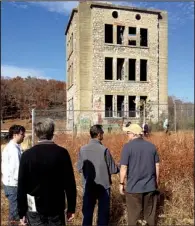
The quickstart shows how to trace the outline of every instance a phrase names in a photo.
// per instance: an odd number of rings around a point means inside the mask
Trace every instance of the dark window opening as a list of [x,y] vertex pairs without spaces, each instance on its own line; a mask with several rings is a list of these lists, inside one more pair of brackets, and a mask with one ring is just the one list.
[[129,117],[136,117],[136,106],[135,102],[136,96],[129,96]]
[[124,96],[117,96],[117,117],[124,117]]
[[141,28],[140,31],[140,46],[142,46],[147,47],[148,45],[148,39],[147,35],[148,37],[148,33],[147,29]]
[[128,45],[135,46],[136,46],[136,40],[129,40],[128,43]]
[[129,35],[131,36],[135,36],[136,34],[136,27],[129,27]]
[[113,78],[113,58],[107,57],[105,59],[105,80],[112,80]]
[[117,80],[123,80],[124,78],[124,65],[125,59],[119,58],[117,58]]
[[140,60],[140,81],[147,81],[147,60]]
[[113,43],[113,25],[107,24],[105,24],[105,43]]
[[124,42],[124,33],[125,27],[123,26],[117,26],[117,44],[123,44]]
[[136,80],[136,59],[129,59],[129,71],[128,75],[129,73],[128,79],[134,81]]
[[113,96],[111,95],[105,95],[105,117],[113,117],[113,107],[112,109],[113,103]]
[[129,36],[128,45],[135,46],[136,46],[136,39],[135,41],[136,33],[136,27],[129,27]]
[[140,20],[141,18],[140,14],[136,14],[135,18],[137,19],[135,20]]
[[[144,107],[143,102],[147,103],[146,102],[147,96],[140,96],[140,104],[141,102],[140,111],[141,115],[143,115]],[[147,116],[146,113],[145,111],[145,116]]]
[[114,19],[118,18],[118,12],[117,11],[113,11],[112,14],[113,18],[116,18]]

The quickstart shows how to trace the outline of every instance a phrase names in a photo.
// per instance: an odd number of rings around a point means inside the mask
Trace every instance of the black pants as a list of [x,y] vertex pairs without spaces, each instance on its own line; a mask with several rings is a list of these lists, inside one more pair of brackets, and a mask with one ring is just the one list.
[[65,215],[64,213],[58,214],[60,215],[50,216],[45,216],[36,212],[29,212],[27,213],[27,217],[28,225],[31,226],[65,226]]
[[93,188],[86,186],[85,189],[83,199],[83,206],[82,210],[83,214],[83,221],[82,225],[85,226],[90,226],[92,225],[94,209],[96,204],[96,201],[98,201],[98,215],[97,224],[98,226],[102,225],[103,226],[107,226],[109,222],[110,201],[110,189],[104,189],[103,187],[95,186]]
[[154,192],[142,193],[136,193],[132,194],[128,193],[126,195],[127,208],[128,216],[128,225],[130,226],[137,225],[137,221],[140,220],[145,220],[149,226],[151,226],[155,225],[156,206],[157,202],[157,193],[155,190]]

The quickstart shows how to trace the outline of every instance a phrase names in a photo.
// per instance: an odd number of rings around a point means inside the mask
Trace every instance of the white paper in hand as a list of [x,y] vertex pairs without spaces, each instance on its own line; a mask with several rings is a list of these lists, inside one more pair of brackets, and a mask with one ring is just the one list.
[[28,211],[32,212],[36,212],[37,210],[36,209],[35,200],[34,196],[32,196],[28,194],[27,195],[27,199],[28,207]]

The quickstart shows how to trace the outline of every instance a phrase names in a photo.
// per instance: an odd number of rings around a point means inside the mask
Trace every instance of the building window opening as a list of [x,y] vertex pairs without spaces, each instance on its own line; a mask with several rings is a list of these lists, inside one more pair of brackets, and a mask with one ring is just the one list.
[[136,59],[129,59],[129,74],[128,79],[132,81],[135,81],[136,79]]
[[113,43],[113,25],[107,24],[105,24],[105,43]]
[[148,45],[148,30],[143,28],[141,28],[140,31],[140,46],[147,47]]
[[113,78],[113,58],[107,57],[105,59],[105,80],[112,80]]
[[117,117],[124,117],[124,96],[119,96],[121,95],[117,96]]
[[128,40],[128,45],[132,46],[136,46],[136,40]]
[[136,27],[129,27],[129,35],[132,36],[136,36]]
[[[143,103],[145,102],[146,104],[147,96],[140,96],[140,104],[141,102],[140,108],[140,112],[143,117],[144,105]],[[147,117],[147,114],[145,110],[145,117]]]
[[140,60],[140,81],[147,81],[147,60],[142,60],[144,59]]
[[136,46],[136,27],[129,27],[129,36],[128,45],[135,46]]
[[135,20],[140,20],[141,18],[140,14],[136,14],[135,18],[137,19]]
[[125,26],[117,26],[117,44],[124,44],[124,34]]
[[125,59],[119,58],[117,58],[117,80],[123,80],[124,78],[124,65]]
[[118,12],[117,11],[113,11],[112,14],[113,18],[116,18],[114,19],[118,18]]
[[136,96],[129,96],[128,100],[129,99],[128,101],[129,105],[128,107],[129,111],[129,117],[136,117],[136,103],[135,102]]
[[113,117],[113,95],[105,95],[105,117]]

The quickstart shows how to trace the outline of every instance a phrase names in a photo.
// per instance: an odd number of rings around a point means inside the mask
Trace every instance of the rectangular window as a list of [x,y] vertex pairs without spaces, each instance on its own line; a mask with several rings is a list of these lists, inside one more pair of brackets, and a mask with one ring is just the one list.
[[128,79],[132,81],[135,81],[136,79],[136,59],[129,59],[129,74]]
[[129,35],[132,36],[136,36],[136,27],[129,27]]
[[119,96],[121,95],[117,96],[117,117],[124,117],[124,96]]
[[[146,102],[147,96],[140,96],[140,103],[144,102],[142,101]],[[143,103],[140,107],[140,111],[142,117],[143,115],[144,107]],[[145,117],[147,117],[147,113],[145,110]]]
[[112,80],[113,78],[113,58],[107,57],[105,57],[105,80]]
[[147,47],[148,45],[148,30],[144,28],[141,28],[140,31],[140,46]]
[[136,46],[136,40],[128,40],[128,45],[132,46]]
[[124,34],[125,26],[117,26],[117,44],[124,44]]
[[107,24],[105,24],[105,43],[113,43],[113,25]]
[[121,58],[117,58],[117,80],[124,80],[124,65],[125,59]]
[[129,27],[129,35],[128,40],[129,38],[128,42],[128,45],[135,46],[136,46],[136,27]]
[[113,104],[113,95],[105,95],[105,117],[113,117],[113,106],[112,108]]
[[147,81],[147,60],[142,60],[144,59],[140,60],[140,81]]
[[128,103],[129,101],[129,107],[128,105],[129,109],[129,117],[136,117],[136,106],[135,102],[136,96],[129,96],[128,100],[129,98]]

